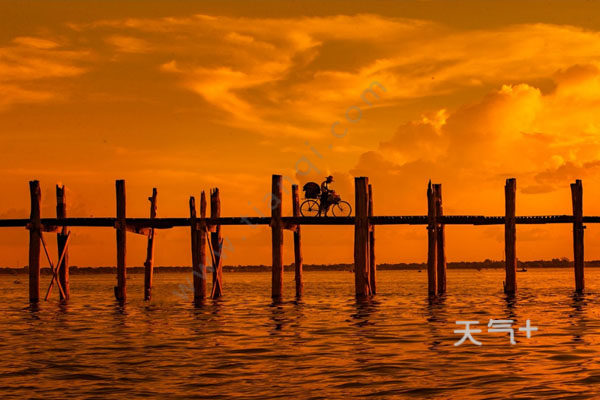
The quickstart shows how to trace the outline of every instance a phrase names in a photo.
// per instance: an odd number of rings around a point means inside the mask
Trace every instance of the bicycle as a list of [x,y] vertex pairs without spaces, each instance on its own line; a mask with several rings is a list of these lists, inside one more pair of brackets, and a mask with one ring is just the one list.
[[[327,216],[327,212],[331,209],[333,216],[350,216],[352,212],[352,207],[348,202],[341,200],[340,196],[334,194],[328,207],[325,209],[324,216]],[[300,212],[302,216],[307,216],[312,217],[321,216],[323,210],[320,203],[319,199],[307,199],[301,203],[300,208]]]

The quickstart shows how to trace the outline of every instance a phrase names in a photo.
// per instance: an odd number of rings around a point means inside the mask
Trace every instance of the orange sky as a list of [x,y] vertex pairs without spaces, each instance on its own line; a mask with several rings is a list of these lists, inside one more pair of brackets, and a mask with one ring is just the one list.
[[[7,1],[0,3],[0,166],[3,191],[0,218],[28,217],[28,179],[41,180],[44,216],[54,216],[54,183],[61,182],[69,187],[70,216],[114,216],[114,179],[127,179],[128,216],[148,216],[148,196],[155,185],[159,191],[159,216],[188,216],[187,198],[217,185],[221,190],[223,216],[269,214],[267,196],[272,172],[303,182],[333,173],[337,192],[352,201],[352,176],[367,175],[374,186],[376,215],[425,214],[427,179],[443,184],[445,213],[503,215],[503,185],[506,177],[517,177],[517,214],[570,214],[570,181],[584,179],[584,213],[600,215],[600,207],[593,200],[600,195],[600,2],[514,1],[293,2],[87,1]],[[503,259],[503,227],[447,227],[448,260]],[[518,255],[521,260],[571,256],[571,229],[569,225],[518,227]],[[380,262],[409,262],[426,260],[425,227],[378,227],[377,255]],[[304,228],[305,263],[352,261],[352,227]],[[225,264],[270,264],[270,234],[268,228],[227,228],[223,231],[231,246]],[[114,265],[115,249],[113,229],[74,229],[71,256],[72,265]],[[161,230],[157,249],[157,265],[189,265],[189,229]],[[0,231],[0,266],[23,266],[27,261],[27,230],[12,229]],[[129,235],[128,265],[142,265],[145,256],[143,236]],[[586,231],[586,259],[600,259],[600,229],[590,225]],[[373,82],[376,95],[360,96]],[[284,262],[293,262],[289,249]]]

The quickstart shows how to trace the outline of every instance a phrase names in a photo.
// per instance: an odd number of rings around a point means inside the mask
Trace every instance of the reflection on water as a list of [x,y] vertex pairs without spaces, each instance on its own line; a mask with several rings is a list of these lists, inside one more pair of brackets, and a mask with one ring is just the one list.
[[[449,270],[447,295],[431,300],[426,295],[426,275],[411,271],[381,271],[378,275],[378,295],[372,299],[358,302],[353,296],[354,276],[345,272],[310,272],[305,274],[305,297],[295,301],[293,281],[287,275],[284,302],[273,304],[270,298],[270,273],[225,274],[225,297],[195,307],[191,298],[182,299],[180,285],[190,278],[185,274],[156,274],[153,302],[142,302],[143,275],[132,275],[128,283],[128,304],[121,306],[113,301],[114,276],[72,276],[72,301],[66,305],[53,301],[35,307],[27,306],[27,286],[6,278],[0,284],[0,385],[3,398],[45,397],[128,398],[149,396],[171,398],[340,398],[345,397],[470,398],[549,397],[596,398],[600,392],[593,383],[600,382],[599,328],[600,300],[595,282],[600,270],[590,269],[586,272],[587,294],[573,295],[572,270],[531,270],[519,276],[517,296],[506,296],[502,290],[503,270]],[[457,320],[477,320],[482,332],[474,335],[483,345],[465,344],[454,346],[460,335],[454,333]],[[514,319],[516,345],[510,345],[508,334],[487,332],[489,319]],[[528,319],[540,329],[529,339],[517,329]]]

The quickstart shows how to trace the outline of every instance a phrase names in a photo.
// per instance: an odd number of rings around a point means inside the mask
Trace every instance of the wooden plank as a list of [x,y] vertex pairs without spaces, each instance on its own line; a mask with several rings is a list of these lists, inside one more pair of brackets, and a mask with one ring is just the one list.
[[584,289],[584,235],[583,214],[583,195],[582,180],[576,180],[576,182],[571,184],[573,215],[573,239],[574,259],[575,289],[577,293],[583,293]]
[[[375,231],[374,226],[369,223],[369,279],[371,294],[375,295],[377,291],[376,288],[376,280],[377,272],[376,268],[375,245]],[[370,183],[368,186],[368,216],[371,217],[374,215],[373,208],[373,193],[372,186]]]
[[442,219],[443,215],[442,194],[442,184],[435,184],[433,187],[435,198],[437,225],[437,280],[438,294],[442,294],[446,292],[446,284],[447,264],[445,252],[445,228]]
[[515,294],[517,289],[516,276],[517,263],[516,248],[516,220],[515,216],[516,208],[516,178],[511,178],[506,180],[505,191],[505,278],[504,291],[508,294]]
[[272,244],[272,298],[274,302],[278,302],[282,300],[283,280],[283,234],[282,211],[282,175],[272,175],[271,216]]
[[133,233],[149,237],[151,234],[153,228],[147,227],[141,227],[137,225],[127,224],[126,225],[126,232]]
[[40,295],[40,262],[41,240],[41,213],[40,209],[41,199],[41,192],[38,180],[29,181],[30,193],[30,217],[29,240],[29,299],[30,303],[38,303]]
[[[303,293],[303,262],[301,244],[301,232],[300,225],[295,225],[296,227],[293,233],[294,243],[294,255],[295,277],[296,298],[301,298]],[[292,209],[294,217],[299,217],[300,213],[299,190],[298,185],[293,184],[292,187]]]
[[117,253],[117,285],[115,288],[115,297],[122,305],[126,300],[126,199],[125,180],[116,180],[116,223],[118,226],[116,229]]
[[[57,242],[58,254],[62,255],[62,262],[57,266],[58,270],[58,281],[63,290],[60,293],[60,297],[61,301],[67,301],[70,297],[69,268],[69,260],[68,247],[66,246],[69,235],[69,231],[67,226],[62,226],[60,231],[57,235]],[[66,191],[64,185],[56,185],[56,190],[57,208],[56,206],[57,219],[63,219],[67,218],[67,214]]]
[[[144,300],[151,300],[151,294],[153,283],[153,274],[154,258],[155,246],[156,230],[151,227],[148,235],[147,246],[146,260],[144,264]],[[157,214],[157,189],[153,187],[152,196],[147,199],[150,201],[150,219],[155,219]]]
[[436,200],[431,182],[429,180],[427,192],[428,216],[428,257],[427,261],[428,269],[428,294],[434,297],[437,293],[437,230],[436,207]]
[[[217,225],[215,228],[215,232],[212,232],[210,236],[211,243],[214,254],[213,267],[213,278],[211,296],[214,299],[221,297],[223,293],[222,254],[222,241],[221,226]],[[211,219],[216,219],[220,217],[221,209],[219,188],[215,188],[210,191],[210,211]]]
[[[57,232],[58,228],[63,226],[78,227],[116,227],[116,218],[100,217],[80,218],[76,217],[63,219],[51,218],[41,218],[44,232]],[[148,234],[141,228],[169,229],[175,227],[191,226],[189,218],[158,218],[154,219],[146,218],[126,218],[126,224],[132,231],[139,230],[135,233]],[[282,217],[285,229],[293,229],[297,225],[355,225],[355,217],[337,217],[331,216],[327,218],[317,217]],[[445,225],[505,225],[505,216],[457,215],[446,215],[441,217],[441,222]],[[428,225],[428,215],[412,215],[410,216],[377,216],[369,217],[370,225]],[[221,217],[217,219],[206,218],[206,224],[211,228],[217,225],[237,225],[241,226],[270,225],[272,217]],[[551,215],[549,216],[516,216],[515,224],[542,224],[573,223],[573,215]],[[31,219],[0,219],[0,227],[28,227]],[[600,223],[600,216],[583,216],[583,223]]]
[[410,216],[374,216],[369,218],[370,224],[375,225],[428,225],[428,217],[419,215],[418,216],[412,215]]
[[360,299],[371,295],[371,290],[369,282],[369,248],[368,244],[369,238],[368,207],[368,177],[355,177],[355,219],[354,252],[355,291],[356,297]]

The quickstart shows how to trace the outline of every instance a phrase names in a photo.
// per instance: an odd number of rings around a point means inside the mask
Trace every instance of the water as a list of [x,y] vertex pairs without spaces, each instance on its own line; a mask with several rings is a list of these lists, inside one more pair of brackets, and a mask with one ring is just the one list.
[[[196,309],[181,294],[180,284],[189,284],[188,273],[165,273],[155,275],[154,301],[142,302],[143,275],[132,275],[128,281],[128,304],[121,309],[113,300],[114,275],[72,276],[72,301],[65,307],[54,301],[41,304],[39,311],[27,308],[27,276],[18,276],[22,283],[14,283],[14,276],[3,276],[0,285],[0,397],[5,398],[67,398],[128,399],[141,397],[172,398],[242,399],[423,398],[593,398],[600,395],[600,376],[599,269],[586,270],[587,295],[574,298],[572,269],[534,270],[518,274],[519,295],[509,302],[502,293],[503,270],[449,270],[447,297],[431,304],[426,300],[426,273],[414,271],[380,271],[378,278],[378,296],[369,303],[357,304],[353,297],[353,274],[346,272],[305,272],[305,298],[301,303],[286,302],[279,306],[270,305],[270,273],[225,273],[225,298]],[[517,345],[510,345],[507,333],[487,333],[488,319],[515,319],[514,327],[524,326],[526,318],[540,329],[528,340],[522,332],[516,332]],[[482,332],[473,336],[484,344],[479,347],[467,342],[454,347],[461,334],[454,334],[457,320],[480,320]],[[285,274],[286,298],[293,299],[293,276]]]

